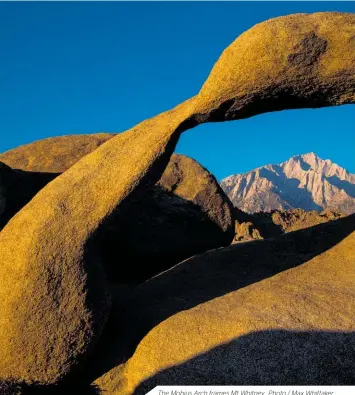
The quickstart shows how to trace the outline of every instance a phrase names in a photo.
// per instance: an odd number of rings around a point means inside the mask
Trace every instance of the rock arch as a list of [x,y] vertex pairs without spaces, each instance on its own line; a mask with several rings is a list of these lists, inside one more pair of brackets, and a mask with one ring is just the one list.
[[243,34],[224,51],[198,95],[171,110],[141,123],[130,130],[111,139],[92,153],[86,156],[40,191],[7,225],[0,234],[0,247],[2,254],[0,261],[0,377],[45,385],[61,382],[91,350],[100,334],[109,311],[109,295],[104,274],[93,247],[97,230],[113,216],[119,216],[130,198],[158,180],[165,168],[181,133],[201,123],[238,119],[270,111],[295,108],[330,106],[355,102],[355,14],[319,13],[310,15],[299,14],[273,19],[257,25]]
[[198,95],[199,99],[196,110],[204,121],[220,121],[244,118],[271,111],[301,108],[314,108],[353,103],[355,98],[355,72],[354,67],[355,45],[355,14],[327,13],[297,14],[277,18],[258,24],[238,37],[230,46],[226,48],[216,63]]

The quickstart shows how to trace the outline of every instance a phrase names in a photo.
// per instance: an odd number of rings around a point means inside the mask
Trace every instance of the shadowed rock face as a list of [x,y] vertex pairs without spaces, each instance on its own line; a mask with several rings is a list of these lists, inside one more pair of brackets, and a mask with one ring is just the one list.
[[351,216],[281,236],[273,240],[262,240],[210,251],[185,261],[136,288],[131,295],[115,304],[113,318],[108,327],[106,343],[98,345],[96,357],[92,361],[98,371],[104,373],[95,383],[104,391],[116,394],[132,394],[138,387],[138,393],[146,392],[158,385],[200,385],[237,384],[241,385],[340,384],[354,384],[355,332],[354,316],[355,310],[355,248],[355,216]]
[[235,235],[233,243],[273,237],[276,237],[282,234],[308,228],[323,223],[335,220],[344,217],[344,214],[335,212],[330,210],[324,210],[323,212],[319,213],[315,211],[305,211],[301,209],[291,209],[284,211],[275,210],[271,212],[261,212],[253,214],[248,214],[237,208],[235,208],[235,214],[236,218],[235,225]]
[[4,227],[9,220],[23,207],[31,200],[33,196],[49,182],[53,180],[57,175],[56,173],[34,172],[30,172],[14,169],[0,162],[0,230]]
[[140,282],[156,274],[193,255],[210,249],[229,245],[234,235],[234,212],[231,203],[220,187],[216,179],[204,168],[194,160],[185,156],[174,154],[160,179],[154,187],[147,190],[144,196],[132,200],[124,218],[113,222],[103,235],[100,247],[104,266],[111,281],[126,282]]
[[[173,155],[161,178],[157,183],[131,202],[124,219],[120,217],[100,232],[102,236],[99,245],[99,250],[106,271],[111,281],[126,282],[139,282],[197,253],[230,244],[233,237],[234,218],[232,205],[213,176],[194,160],[182,155]],[[1,155],[10,164],[19,168],[14,170],[3,164],[1,184],[4,188],[3,195],[3,212],[0,216],[2,228],[15,213],[21,209],[38,191],[60,174],[51,171],[65,171],[81,158],[109,139],[114,135],[92,134],[94,135],[76,135],[50,138],[22,146]]]
[[[86,156],[44,188],[10,221],[0,234],[0,249],[2,253],[0,263],[0,377],[45,384],[59,382],[91,351],[105,323],[109,308],[109,296],[103,271],[93,248],[97,230],[114,216],[119,217],[133,198],[146,187],[155,183],[164,171],[181,132],[202,122],[236,119],[285,108],[312,107],[350,103],[355,99],[354,69],[355,47],[352,37],[355,33],[355,15],[325,13],[310,15],[294,15],[268,21],[255,27],[241,36],[224,52],[198,95],[172,110],[141,123],[132,129],[111,139],[92,153]],[[127,368],[140,374],[130,376],[129,388],[156,371],[156,367],[185,360],[201,349],[198,344],[193,348],[180,347],[182,337],[197,339],[201,336],[195,329],[204,331],[208,346],[213,347],[220,336],[213,331],[211,313],[221,317],[219,304],[216,309],[202,311],[197,326],[194,319],[187,319],[182,331],[179,322],[173,323],[171,332],[162,339],[153,331]],[[226,339],[263,326],[260,315],[243,311],[249,297],[251,306],[256,306],[255,295],[263,301],[263,306],[272,315],[273,287],[283,286],[276,281],[253,293],[251,286],[233,301],[229,298],[223,300],[232,316],[225,315],[223,319],[233,323],[233,317],[246,317],[235,327],[218,324]],[[344,296],[344,283],[355,279],[331,276],[321,283],[327,294],[336,292]],[[312,38],[318,49],[308,51],[311,55],[299,55],[289,60],[289,55],[305,52],[305,40],[312,32],[327,44],[325,52],[320,53],[320,41]],[[283,283],[287,288],[280,301],[287,315],[289,304],[284,302],[293,299],[292,286],[294,278],[284,278]],[[162,340],[157,353],[149,356],[149,364],[144,350],[157,343],[157,339]],[[341,327],[353,328],[353,312],[347,311]],[[347,249],[336,251],[346,262],[353,252],[353,241],[350,239],[349,256],[344,255]],[[173,350],[173,361],[158,352],[166,349]],[[311,268],[306,278],[319,277],[319,269],[313,273]],[[352,282],[346,301],[354,299]],[[318,323],[318,328],[329,327],[326,319]],[[309,300],[305,295],[296,301],[301,305]],[[340,296],[340,305],[345,307],[345,300]],[[251,323],[259,317],[261,325]],[[316,63],[301,59],[316,58]],[[281,324],[287,327],[287,320]]]
[[134,392],[135,395],[146,394],[158,385],[281,385],[353,385],[355,381],[353,365],[355,340],[355,332],[321,331],[265,330],[250,333],[209,350],[178,365],[163,370],[141,383]]

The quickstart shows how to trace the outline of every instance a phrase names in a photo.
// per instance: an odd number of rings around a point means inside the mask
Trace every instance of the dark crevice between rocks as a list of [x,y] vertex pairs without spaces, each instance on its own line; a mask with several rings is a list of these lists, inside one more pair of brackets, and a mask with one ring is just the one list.
[[1,192],[5,200],[5,206],[3,211],[0,216],[0,230],[6,225],[8,221],[32,199],[42,188],[59,175],[58,173],[54,173],[36,172],[13,169],[0,162],[0,174]]

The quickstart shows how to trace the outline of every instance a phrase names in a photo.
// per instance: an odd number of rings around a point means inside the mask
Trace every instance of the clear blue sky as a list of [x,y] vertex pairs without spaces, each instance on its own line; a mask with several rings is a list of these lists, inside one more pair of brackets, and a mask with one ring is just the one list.
[[[157,2],[92,2],[4,3],[0,5],[0,128],[1,132],[0,151],[4,151],[19,145],[50,136],[78,133],[121,132],[133,126],[140,121],[170,108],[197,93],[223,49],[242,32],[259,22],[272,17],[299,12],[336,11],[355,12],[355,2]],[[203,125],[185,133],[177,147],[177,152],[186,154],[196,159],[214,173],[218,179],[234,173],[244,172],[267,163],[277,163],[287,159],[292,155],[313,151],[325,159],[331,159],[355,173],[355,105],[314,110],[286,111],[262,115],[241,121]]]

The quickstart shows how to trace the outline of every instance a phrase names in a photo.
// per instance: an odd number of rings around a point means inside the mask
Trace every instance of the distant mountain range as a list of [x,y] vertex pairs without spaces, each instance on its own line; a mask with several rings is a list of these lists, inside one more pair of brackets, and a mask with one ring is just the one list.
[[346,214],[355,213],[355,175],[329,160],[324,160],[318,157],[314,152],[301,155],[297,155],[280,164],[264,166],[243,174],[232,175],[224,179],[220,183],[234,205],[247,213],[264,212],[275,210],[285,210],[299,208],[306,210],[315,210],[320,212],[326,208]]

